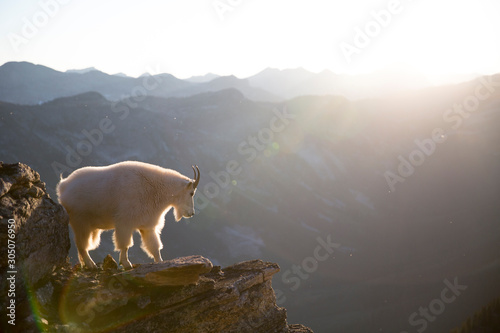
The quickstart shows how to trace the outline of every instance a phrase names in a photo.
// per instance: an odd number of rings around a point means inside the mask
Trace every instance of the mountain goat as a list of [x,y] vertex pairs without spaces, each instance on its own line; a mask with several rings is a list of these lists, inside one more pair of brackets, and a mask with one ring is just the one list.
[[160,250],[163,246],[160,237],[160,233],[164,226],[164,216],[172,207],[176,223],[182,218],[191,218],[194,214],[194,195],[200,180],[200,173],[198,167],[193,167],[194,179],[190,179],[176,171],[141,162],[128,161],[102,167],[84,167],[74,171],[66,178],[61,180],[57,186],[57,194],[60,202],[65,208],[70,218],[70,224],[74,233],[80,263],[90,268],[97,267],[87,251],[95,249],[99,246],[101,231],[115,229],[113,239],[116,251],[120,251],[119,261],[125,269],[131,269],[132,265],[128,259],[128,248],[133,245],[133,232],[137,230],[141,233],[142,243],[141,248],[156,262],[162,261]]

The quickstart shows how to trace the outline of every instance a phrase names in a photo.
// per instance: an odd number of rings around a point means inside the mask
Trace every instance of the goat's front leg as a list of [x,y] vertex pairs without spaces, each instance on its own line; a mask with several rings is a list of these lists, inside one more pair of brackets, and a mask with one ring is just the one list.
[[142,239],[142,249],[151,257],[153,257],[155,262],[163,261],[161,255],[160,250],[162,247],[162,245],[159,233],[154,229],[142,229],[140,231]]
[[128,259],[128,248],[122,248],[124,249],[120,249],[119,262],[124,268],[125,269],[129,269],[133,268],[132,264],[131,263]]

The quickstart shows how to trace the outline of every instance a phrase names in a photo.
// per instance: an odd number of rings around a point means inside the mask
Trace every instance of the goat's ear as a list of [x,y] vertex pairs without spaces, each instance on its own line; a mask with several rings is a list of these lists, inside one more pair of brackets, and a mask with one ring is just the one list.
[[186,186],[186,188],[189,188],[191,186],[192,187],[193,186],[193,182],[191,181],[189,181]]

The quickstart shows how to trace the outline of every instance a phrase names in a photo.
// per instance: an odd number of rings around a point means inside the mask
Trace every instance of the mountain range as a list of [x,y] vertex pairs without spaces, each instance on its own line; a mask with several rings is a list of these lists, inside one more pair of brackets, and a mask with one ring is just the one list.
[[120,100],[131,94],[144,94],[160,97],[186,97],[201,93],[233,88],[239,90],[246,98],[257,101],[277,102],[304,95],[338,95],[353,99],[368,98],[426,87],[430,84],[425,77],[407,71],[389,70],[363,75],[340,75],[327,70],[316,74],[301,68],[281,70],[268,68],[250,77],[242,79],[232,76],[220,76],[211,73],[203,76],[196,76],[183,80],[167,73],[154,75],[146,74],[135,79],[122,74],[110,75],[97,70],[93,67],[80,70],[57,71],[47,67],[26,62],[8,62],[0,67],[0,100],[17,104],[38,104],[62,97],[66,97],[92,91],[98,92],[109,100]]
[[[222,266],[255,258],[279,263],[281,271],[273,280],[279,304],[287,308],[290,321],[303,323],[318,332],[416,331],[409,321],[409,316],[441,295],[444,280],[457,281],[468,288],[434,321],[429,323],[426,332],[444,332],[459,325],[468,315],[500,292],[500,231],[499,227],[500,171],[500,76],[483,77],[456,85],[415,89],[355,100],[336,94],[303,95],[284,100],[251,99],[249,93],[285,96],[293,91],[305,91],[313,86],[292,83],[292,77],[303,82],[328,82],[302,70],[280,71],[266,70],[251,78],[219,77],[197,84],[165,74],[153,77],[125,78],[92,71],[83,74],[57,72],[42,66],[10,63],[0,67],[0,141],[0,159],[7,163],[24,162],[40,172],[53,198],[59,178],[80,167],[91,165],[106,165],[125,160],[139,160],[175,169],[191,177],[191,165],[199,165],[202,180],[196,198],[197,215],[176,224],[169,212],[162,235],[164,259],[199,254]],[[113,251],[111,232],[105,232],[101,246],[91,254],[97,262]],[[151,262],[138,246],[141,238],[135,237],[135,246],[129,250],[132,262]],[[157,89],[146,95],[134,95],[135,89],[152,85],[159,80]],[[73,246],[69,254],[73,263],[78,260]],[[185,93],[178,96],[160,96],[175,91]]]

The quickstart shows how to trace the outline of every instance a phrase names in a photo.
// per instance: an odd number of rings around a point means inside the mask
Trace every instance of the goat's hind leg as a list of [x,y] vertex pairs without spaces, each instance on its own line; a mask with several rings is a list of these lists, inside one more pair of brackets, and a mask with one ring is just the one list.
[[79,223],[75,221],[71,225],[74,234],[76,246],[77,247],[79,260],[82,267],[85,266],[90,269],[96,269],[97,267],[95,263],[90,256],[88,252],[90,246],[92,231],[86,228],[82,227],[78,227]]
[[133,233],[133,229],[122,228],[118,227],[119,228],[115,228],[113,239],[115,246],[115,251],[120,251],[119,259],[119,263],[126,269],[134,268],[128,259],[128,248],[133,245],[133,239],[132,237]]

